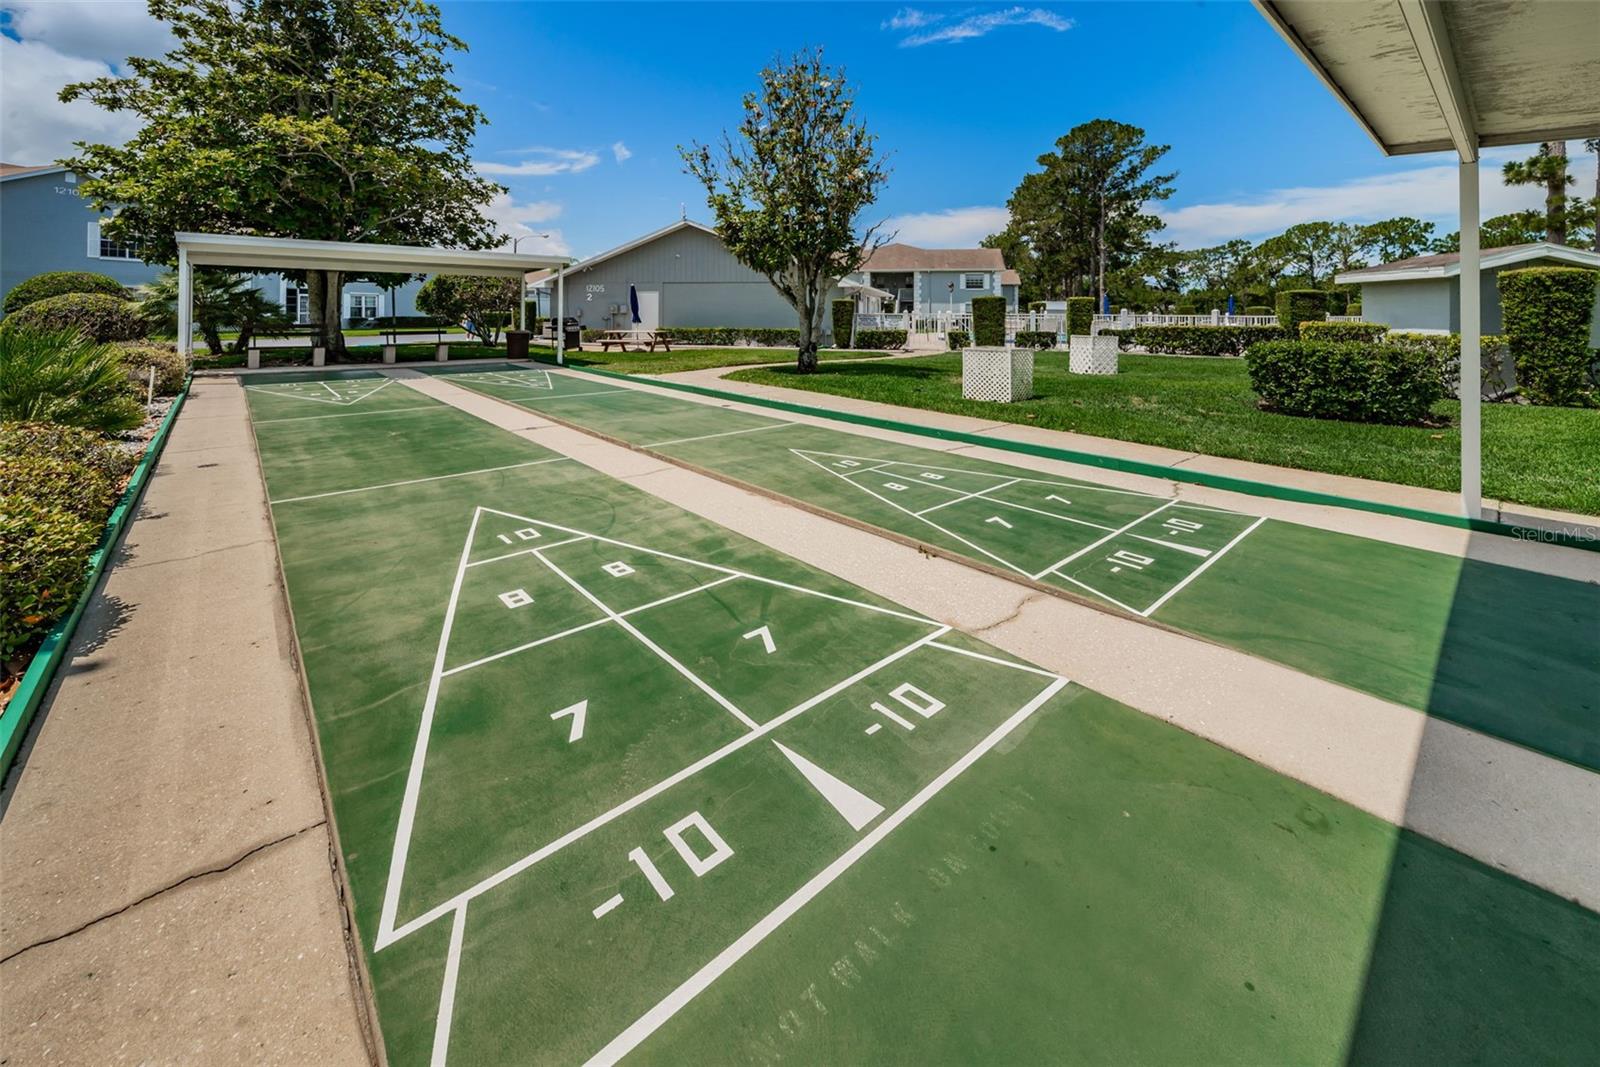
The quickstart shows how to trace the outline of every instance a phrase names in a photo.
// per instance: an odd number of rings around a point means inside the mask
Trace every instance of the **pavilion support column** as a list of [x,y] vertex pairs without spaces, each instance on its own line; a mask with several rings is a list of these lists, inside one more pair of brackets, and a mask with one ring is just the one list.
[[186,250],[180,248],[178,270],[178,340],[179,350],[187,365],[192,362],[192,332],[193,286],[192,270]]
[[558,365],[564,365],[564,354],[565,332],[564,327],[565,311],[564,268],[558,268],[557,281],[557,300],[555,333],[556,331],[556,356]]
[[1461,504],[1464,515],[1471,519],[1481,518],[1481,306],[1479,192],[1478,160],[1460,164],[1459,208],[1460,228],[1460,253],[1459,296],[1461,451]]

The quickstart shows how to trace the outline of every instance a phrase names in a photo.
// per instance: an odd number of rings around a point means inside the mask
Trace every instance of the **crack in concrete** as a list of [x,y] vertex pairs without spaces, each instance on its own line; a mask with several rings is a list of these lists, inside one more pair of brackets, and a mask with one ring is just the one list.
[[1030,604],[1048,598],[1051,594],[1040,592],[1033,592],[1021,599],[1009,614],[993,622],[969,631],[974,636],[984,634],[1019,618]]
[[317,828],[326,826],[326,818],[320,820],[271,840],[252,847],[233,859],[221,865],[194,872],[136,899],[121,907],[88,920],[71,929],[26,945],[0,958],[0,965],[6,964],[32,950],[73,937],[101,923],[124,914],[137,907],[194,881],[226,873],[262,852],[285,843]]
[[[120,564],[124,570],[141,569],[191,561],[213,554],[233,551],[269,542],[271,538],[261,538],[240,544],[220,546],[183,556],[145,562],[131,562]],[[132,546],[136,549],[137,545]]]

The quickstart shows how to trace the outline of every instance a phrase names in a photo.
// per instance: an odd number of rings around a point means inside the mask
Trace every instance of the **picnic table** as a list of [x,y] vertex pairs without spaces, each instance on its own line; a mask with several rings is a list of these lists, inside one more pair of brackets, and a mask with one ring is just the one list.
[[600,341],[603,351],[609,351],[611,347],[618,346],[624,352],[628,352],[630,343],[637,346],[639,350],[653,352],[659,347],[669,352],[671,351],[671,338],[661,331],[647,330],[608,330],[601,334]]

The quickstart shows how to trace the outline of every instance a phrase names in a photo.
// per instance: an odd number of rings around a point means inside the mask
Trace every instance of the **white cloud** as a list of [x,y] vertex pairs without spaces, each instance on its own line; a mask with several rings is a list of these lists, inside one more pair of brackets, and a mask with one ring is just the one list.
[[912,35],[900,40],[900,47],[916,47],[936,43],[957,43],[985,36],[997,29],[1006,27],[1036,25],[1060,32],[1070,29],[1073,24],[1071,20],[1045,9],[1016,6],[1007,9],[968,16],[957,21],[944,24],[926,32]]
[[913,213],[887,219],[880,232],[895,234],[895,240],[910,244],[938,248],[964,248],[977,247],[983,238],[1002,231],[1009,222],[1009,212],[1004,206],[972,206],[933,212]]
[[102,60],[119,67],[128,56],[157,56],[169,51],[176,42],[166,24],[150,16],[143,0],[7,0],[0,6],[9,16],[11,30],[23,40],[46,44],[63,54]]
[[622,141],[617,141],[611,147],[611,151],[614,157],[616,163],[620,164],[632,157],[633,153]]
[[121,144],[137,131],[141,121],[127,113],[110,113],[83,99],[62,104],[56,96],[66,84],[108,75],[112,70],[101,60],[65,54],[47,44],[34,41],[18,41],[0,35],[0,161],[24,165],[46,164],[75,152],[74,141]]
[[601,161],[597,152],[587,150],[560,149],[536,146],[512,151],[504,154],[530,156],[518,163],[504,163],[489,161],[474,161],[474,167],[480,174],[496,176],[543,176],[583,172],[597,165]]
[[918,28],[935,22],[944,16],[934,14],[914,8],[908,7],[899,10],[890,18],[879,25],[881,29],[898,31]]
[[[1236,201],[1199,204],[1178,208],[1155,207],[1168,226],[1160,236],[1186,248],[1213,245],[1229,239],[1271,236],[1294,224],[1318,220],[1368,222],[1398,216],[1410,216],[1438,223],[1444,232],[1457,229],[1458,167],[1452,162],[1385,175],[1354,179],[1330,185],[1284,188]],[[1543,187],[1506,186],[1499,170],[1503,161],[1532,154],[1533,148],[1487,151],[1480,166],[1480,208],[1483,219],[1530,208],[1542,208]],[[1572,155],[1569,171],[1577,180],[1573,193],[1587,196],[1594,180],[1594,155]],[[1576,153],[1582,143],[1570,142],[1568,151]]]
[[563,209],[561,204],[553,201],[518,201],[510,193],[500,193],[495,196],[485,208],[485,213],[508,238],[528,237],[518,245],[521,250],[541,251],[561,255],[570,254],[570,247],[559,229],[551,229],[543,224],[559,217]]

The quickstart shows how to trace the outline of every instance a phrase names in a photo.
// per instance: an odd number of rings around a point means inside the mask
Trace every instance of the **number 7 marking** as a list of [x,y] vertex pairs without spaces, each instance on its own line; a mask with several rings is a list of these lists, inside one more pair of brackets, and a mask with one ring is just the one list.
[[775,644],[768,626],[764,625],[741,636],[746,640],[760,636],[766,653],[770,655],[775,652]]
[[555,720],[567,716],[573,718],[569,733],[569,744],[582,738],[586,719],[587,699],[557,711],[551,714],[550,719]]

